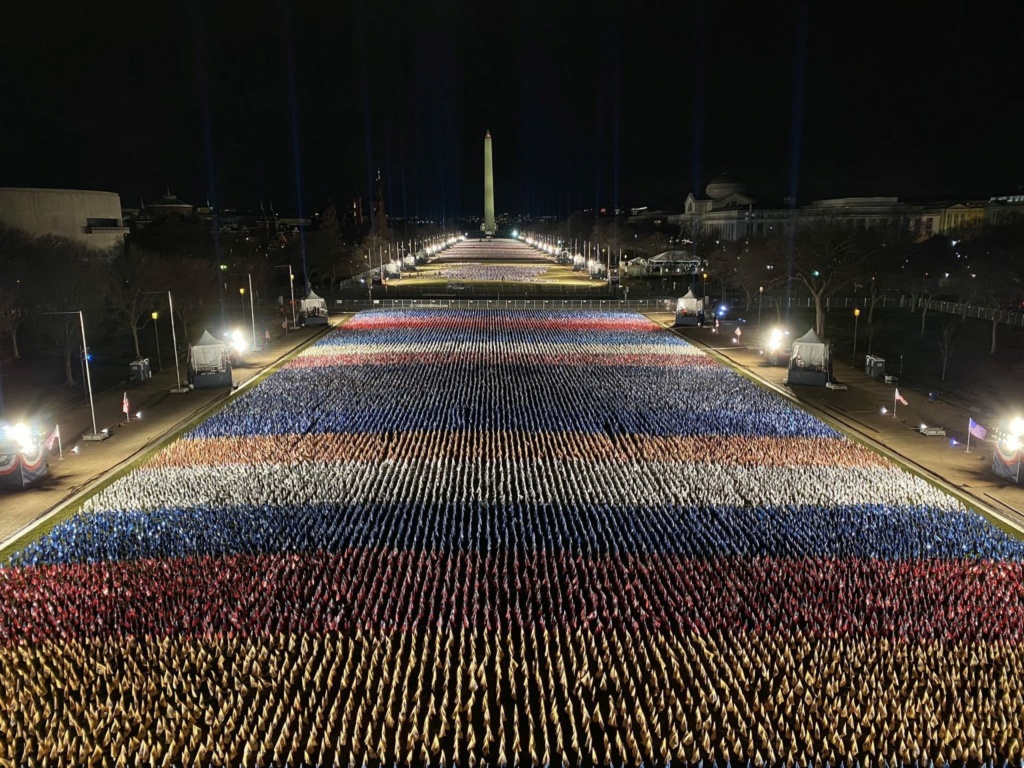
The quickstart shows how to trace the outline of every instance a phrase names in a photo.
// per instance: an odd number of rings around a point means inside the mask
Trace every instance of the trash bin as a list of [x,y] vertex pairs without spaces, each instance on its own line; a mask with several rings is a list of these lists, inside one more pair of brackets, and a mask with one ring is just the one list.
[[885,359],[879,357],[868,355],[865,359],[865,365],[864,374],[873,379],[880,379],[884,377],[885,373]]
[[129,364],[129,381],[135,383],[141,383],[151,378],[151,372],[149,358],[141,358],[133,361]]

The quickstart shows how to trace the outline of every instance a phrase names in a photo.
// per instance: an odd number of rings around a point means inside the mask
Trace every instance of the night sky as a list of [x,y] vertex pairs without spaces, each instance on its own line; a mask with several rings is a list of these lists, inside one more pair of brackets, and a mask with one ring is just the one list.
[[1018,192],[1024,182],[1023,4],[962,2],[770,3],[512,2],[289,2],[19,3],[9,12],[0,53],[0,186],[70,187],[117,191],[126,207],[153,200],[168,187],[185,201],[228,207],[255,207],[271,200],[281,214],[321,210],[329,199],[348,201],[355,192],[366,197],[378,165],[386,182],[388,212],[434,218],[482,212],[482,138],[488,128],[493,134],[498,212],[565,215],[581,207],[645,205],[679,209],[690,189],[702,190],[712,176],[728,170],[747,182],[749,192],[763,201],[888,193],[905,198],[980,197]]

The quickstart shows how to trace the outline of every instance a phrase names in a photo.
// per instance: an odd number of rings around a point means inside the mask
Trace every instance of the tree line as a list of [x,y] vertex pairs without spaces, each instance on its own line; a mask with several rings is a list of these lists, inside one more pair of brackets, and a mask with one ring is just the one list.
[[827,300],[841,293],[864,298],[869,335],[874,329],[876,308],[885,295],[900,294],[910,297],[910,311],[919,315],[918,333],[923,336],[930,306],[940,298],[961,303],[963,321],[970,305],[985,308],[991,319],[991,354],[996,352],[998,326],[1024,303],[1024,225],[975,225],[952,233],[923,239],[915,236],[906,220],[894,219],[886,226],[866,228],[835,216],[821,216],[788,233],[726,241],[698,224],[676,229],[632,225],[623,217],[600,217],[591,212],[577,212],[568,219],[530,227],[534,231],[572,244],[586,240],[611,251],[615,258],[650,257],[669,249],[688,250],[704,262],[707,279],[741,296],[747,312],[760,297],[776,300],[793,295],[808,295],[814,303],[816,332],[824,337]]

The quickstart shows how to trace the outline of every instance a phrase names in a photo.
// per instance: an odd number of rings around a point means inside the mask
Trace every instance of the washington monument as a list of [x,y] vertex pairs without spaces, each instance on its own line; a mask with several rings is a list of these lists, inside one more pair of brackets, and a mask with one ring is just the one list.
[[495,234],[494,190],[493,166],[491,136],[488,129],[484,141],[484,223],[483,228],[484,234],[490,236]]

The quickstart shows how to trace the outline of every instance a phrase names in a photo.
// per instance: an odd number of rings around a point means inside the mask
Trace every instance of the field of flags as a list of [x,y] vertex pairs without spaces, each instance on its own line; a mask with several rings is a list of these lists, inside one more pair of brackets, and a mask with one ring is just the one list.
[[85,503],[82,511],[15,555],[0,574],[0,764],[23,765],[590,766],[871,766],[1020,765],[1024,745],[1024,546],[948,496],[703,354],[639,314],[578,311],[379,310],[358,314],[217,414]]

